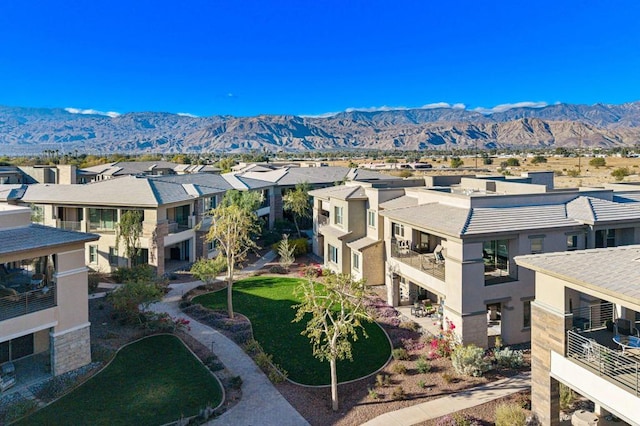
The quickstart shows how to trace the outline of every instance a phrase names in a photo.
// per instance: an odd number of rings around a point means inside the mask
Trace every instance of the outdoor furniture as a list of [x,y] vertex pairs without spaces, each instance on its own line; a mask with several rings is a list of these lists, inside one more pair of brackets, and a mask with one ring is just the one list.
[[417,303],[412,306],[411,309],[411,314],[416,317],[421,317],[425,316],[425,310],[423,306],[419,303]]
[[617,335],[613,337],[613,341],[617,344],[622,347],[622,351],[624,354],[626,349],[640,349],[640,338],[636,336],[631,336]]
[[41,288],[44,286],[44,275],[42,274],[33,274],[31,277],[30,281],[31,289],[34,290]]
[[592,362],[596,360],[596,349],[595,344],[596,344],[595,340],[591,339],[590,339],[582,344],[583,351],[583,355],[587,360],[588,361]]
[[614,330],[616,335],[622,335],[626,336],[631,335],[639,336],[638,330],[634,327],[632,325],[631,321],[627,319],[621,318],[617,318],[614,325]]

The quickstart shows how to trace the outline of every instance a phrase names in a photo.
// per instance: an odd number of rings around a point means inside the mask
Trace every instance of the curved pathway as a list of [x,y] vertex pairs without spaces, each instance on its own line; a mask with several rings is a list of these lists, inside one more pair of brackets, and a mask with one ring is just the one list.
[[[219,332],[189,317],[191,322],[189,334],[195,338],[215,353],[232,375],[239,375],[242,379],[242,397],[240,402],[219,417],[211,421],[211,425],[232,425],[237,426],[266,425],[296,426],[309,424],[289,403],[277,390],[265,375],[239,346]],[[184,317],[178,306],[183,294],[203,283],[199,281],[188,283],[170,285],[170,291],[161,302],[153,304],[150,309],[157,312],[165,312],[174,317]],[[253,268],[247,268],[243,272],[259,268],[258,264]]]

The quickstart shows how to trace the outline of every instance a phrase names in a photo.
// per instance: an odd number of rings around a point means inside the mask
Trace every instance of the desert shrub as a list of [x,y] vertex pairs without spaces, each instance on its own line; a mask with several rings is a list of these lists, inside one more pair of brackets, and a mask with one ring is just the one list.
[[400,323],[400,328],[402,328],[410,330],[416,332],[418,331],[420,327],[419,324],[414,321],[405,321]]
[[88,277],[88,289],[89,293],[93,293],[97,290],[99,283],[102,279],[103,275],[97,272],[89,272]]
[[299,275],[302,277],[319,277],[322,275],[323,271],[322,266],[318,264],[310,264],[305,266],[300,270]]
[[626,167],[620,167],[622,168],[617,168],[612,171],[611,174],[617,181],[622,181],[625,177],[631,175],[630,170]]
[[407,360],[409,359],[409,355],[406,349],[402,348],[397,348],[392,350],[392,355],[395,360]]
[[254,339],[250,339],[252,340],[247,341],[243,347],[243,348],[247,353],[251,354],[255,354],[264,351],[259,343],[259,342]]
[[396,363],[392,368],[392,372],[396,374],[401,374],[403,375],[407,373],[407,368],[404,364],[400,363]]
[[606,162],[605,158],[599,157],[595,157],[597,158],[593,158],[589,161],[589,165],[597,168],[606,166]]
[[419,380],[417,384],[419,388],[424,389],[425,389],[427,385],[426,381],[422,380]]
[[567,176],[572,177],[578,177],[580,174],[578,170],[576,169],[571,169],[567,170]]
[[279,368],[273,368],[269,371],[268,376],[269,379],[272,383],[276,384],[284,382],[288,376],[288,373],[284,370],[278,367]]
[[390,383],[390,377],[389,375],[381,374],[377,374],[376,377],[376,385],[377,387],[381,387],[388,386]]
[[204,363],[208,369],[212,372],[220,371],[220,370],[224,369],[224,366],[220,361],[215,355],[211,355],[205,359]]
[[564,384],[560,383],[559,394],[560,392],[560,407],[562,410],[566,410],[570,408],[575,400],[575,395],[572,389]]
[[512,404],[501,404],[497,406],[495,413],[495,422],[496,426],[526,426],[526,414],[522,408],[516,404],[510,403]]
[[[293,256],[299,256],[308,253],[309,249],[309,244],[307,238],[298,238],[296,239],[289,239],[288,242],[289,246],[293,248]],[[278,242],[272,245],[272,249],[278,252],[280,248],[281,241]]]
[[452,157],[450,163],[450,167],[453,168],[458,168],[464,165],[464,161],[458,157]]
[[399,174],[399,177],[404,178],[408,178],[413,176],[413,172],[405,169],[406,170],[402,170]]
[[524,360],[522,351],[517,350],[513,350],[508,347],[501,349],[496,349],[493,353],[493,358],[498,366],[508,368],[518,368],[524,364]]
[[241,377],[239,376],[234,376],[229,379],[229,386],[234,389],[240,389],[242,385],[243,381]]
[[533,157],[531,161],[531,164],[536,164],[547,163],[547,158],[541,155],[537,155]]
[[490,365],[486,360],[484,356],[484,349],[481,348],[474,345],[458,345],[451,355],[452,364],[455,370],[459,374],[477,377],[482,376],[485,372],[489,370]]
[[288,272],[288,270],[284,267],[280,265],[274,265],[270,267],[269,272],[275,274],[287,274]]
[[472,416],[460,413],[453,413],[443,417],[436,423],[436,426],[478,426],[482,424]]
[[431,364],[423,357],[419,357],[421,358],[417,361],[416,365],[418,372],[422,374],[427,373],[431,370]]
[[401,386],[399,386],[395,388],[392,393],[392,398],[395,400],[400,400],[404,399],[406,395],[405,394],[404,388]]
[[368,391],[368,396],[370,399],[374,399],[374,400],[379,398],[379,395],[375,388],[369,388]]
[[446,373],[442,373],[441,377],[445,383],[452,383],[456,378],[455,376],[449,373],[445,372]]
[[506,163],[506,166],[511,167],[516,167],[520,166],[520,163],[518,159],[516,158],[508,158],[505,163]]

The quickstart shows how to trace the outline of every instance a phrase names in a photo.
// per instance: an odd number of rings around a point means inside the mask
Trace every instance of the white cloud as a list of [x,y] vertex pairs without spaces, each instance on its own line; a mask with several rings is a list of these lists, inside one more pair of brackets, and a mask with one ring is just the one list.
[[67,107],[69,108],[64,108],[65,110],[66,111],[72,114],[91,115],[98,115],[107,116],[113,118],[118,116],[121,115],[120,113],[111,111],[107,112],[100,111],[92,109],[82,109]]
[[545,107],[549,104],[545,102],[536,102],[527,101],[521,102],[507,104],[503,104],[497,105],[491,108],[478,107],[471,110],[487,115],[495,113],[504,112],[516,108],[541,108]]
[[198,118],[198,116],[194,114],[183,112],[179,112],[175,115],[181,116],[193,118]]
[[344,112],[353,112],[357,111],[362,112],[369,112],[392,111],[399,111],[417,109],[436,109],[440,108],[453,109],[464,109],[467,107],[461,103],[451,104],[444,102],[434,103],[426,104],[422,106],[418,107],[394,106],[386,106],[362,108],[347,108]]

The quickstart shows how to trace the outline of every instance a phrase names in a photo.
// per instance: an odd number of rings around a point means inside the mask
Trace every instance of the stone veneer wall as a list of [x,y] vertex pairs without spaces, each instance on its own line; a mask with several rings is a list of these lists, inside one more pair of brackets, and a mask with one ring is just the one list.
[[51,341],[51,356],[52,374],[56,376],[78,368],[91,363],[90,330],[90,326],[88,326],[67,332],[54,336],[53,333],[50,337]]
[[532,323],[531,332],[531,368],[532,374],[531,379],[532,391],[531,395],[532,409],[543,425],[559,425],[560,402],[559,397],[559,382],[550,376],[551,364],[550,350],[564,355],[566,335],[566,322],[571,320],[564,316],[546,309],[532,301],[531,309]]

